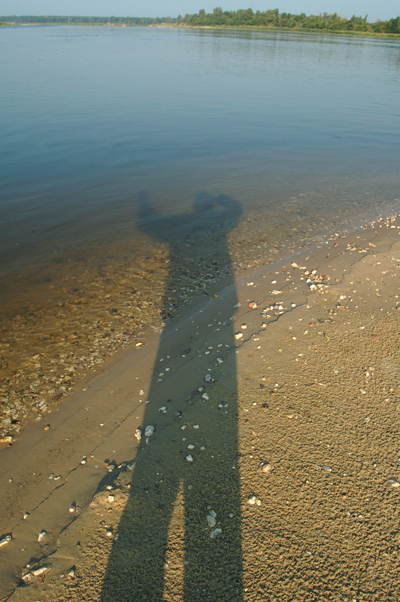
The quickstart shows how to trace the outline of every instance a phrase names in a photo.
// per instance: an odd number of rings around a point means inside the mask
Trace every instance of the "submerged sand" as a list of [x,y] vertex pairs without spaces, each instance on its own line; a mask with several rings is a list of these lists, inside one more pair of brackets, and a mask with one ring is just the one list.
[[[45,413],[1,452],[0,536],[12,536],[1,548],[1,600],[79,601],[196,601],[235,600],[383,601],[400,599],[398,537],[400,477],[399,391],[400,379],[398,308],[400,257],[399,220],[384,220],[344,237],[332,235],[328,241],[247,275],[207,296],[138,347],[134,346],[49,414]],[[146,439],[144,429],[154,425],[154,433]],[[139,442],[135,436],[138,428],[143,432]]]

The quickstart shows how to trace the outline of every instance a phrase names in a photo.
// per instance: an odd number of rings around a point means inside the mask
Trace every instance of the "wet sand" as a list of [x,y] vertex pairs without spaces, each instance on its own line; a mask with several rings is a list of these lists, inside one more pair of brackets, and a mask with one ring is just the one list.
[[[398,355],[398,277],[400,262],[399,220],[381,221],[344,237],[333,235],[324,243],[256,270],[258,258],[224,267],[228,272],[212,275],[196,296],[187,293],[187,310],[182,303],[173,316],[160,316],[168,269],[165,246],[149,260],[159,272],[159,302],[149,320],[123,339],[128,349],[116,360],[102,365],[108,340],[117,347],[110,324],[128,316],[116,317],[128,299],[113,299],[114,279],[110,283],[110,312],[99,330],[110,335],[88,340],[89,363],[98,364],[94,377],[82,366],[82,385],[64,352],[58,356],[54,394],[75,381],[75,394],[38,410],[41,420],[32,422],[22,433],[4,431],[14,444],[1,450],[1,535],[13,537],[1,547],[1,600],[94,600],[193,601],[220,600],[397,600],[400,596],[398,575],[399,413],[400,365]],[[42,358],[31,356],[32,374],[44,369]],[[76,333],[59,334],[58,344],[67,344],[70,336],[82,336],[76,324]],[[224,275],[229,281],[235,274],[235,284],[218,285]],[[146,439],[144,431],[150,423],[155,433]],[[138,428],[143,432],[139,442],[134,436]],[[110,278],[121,279],[120,271]]]

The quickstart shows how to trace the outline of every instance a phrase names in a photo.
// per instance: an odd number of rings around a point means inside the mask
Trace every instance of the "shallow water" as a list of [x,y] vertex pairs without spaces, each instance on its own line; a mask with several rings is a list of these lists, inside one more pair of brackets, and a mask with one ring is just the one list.
[[[334,232],[348,229],[379,215],[399,210],[400,68],[398,40],[273,32],[178,30],[171,28],[47,27],[33,26],[0,29],[2,97],[0,107],[3,120],[0,226],[2,325],[1,356],[4,400],[36,406],[44,399],[61,396],[71,387],[79,370],[85,373],[124,345],[144,341],[149,329],[156,329],[194,295],[229,274],[222,249],[227,241],[234,271],[252,268]],[[164,291],[168,278],[171,247],[175,255],[174,287]],[[226,238],[218,233],[223,219]]]

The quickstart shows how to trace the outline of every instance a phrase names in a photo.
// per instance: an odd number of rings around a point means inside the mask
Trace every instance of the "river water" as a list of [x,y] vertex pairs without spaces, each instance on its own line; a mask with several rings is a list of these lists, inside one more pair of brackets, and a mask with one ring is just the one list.
[[[96,27],[23,26],[0,29],[2,95],[0,105],[2,119],[0,227],[1,280],[0,347],[5,430],[19,429],[27,404],[37,412],[69,392],[75,382],[122,346],[142,343],[152,328],[157,329],[195,295],[213,285],[233,270],[251,269],[333,234],[398,211],[400,174],[400,40],[266,31]],[[174,285],[168,277],[171,247],[174,251]],[[220,252],[224,240],[229,242],[230,259]]]

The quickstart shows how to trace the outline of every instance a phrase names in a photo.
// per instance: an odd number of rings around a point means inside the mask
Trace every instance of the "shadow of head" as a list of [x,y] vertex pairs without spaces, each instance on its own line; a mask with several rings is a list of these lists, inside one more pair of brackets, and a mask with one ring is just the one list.
[[237,226],[242,213],[241,204],[227,195],[214,196],[206,191],[201,191],[195,195],[191,208],[179,213],[160,213],[151,202],[146,192],[139,193],[137,198],[138,212],[138,228],[148,234],[154,239],[167,243],[172,247],[178,244],[182,240],[191,236],[197,239],[201,236],[208,237],[214,235],[226,235]]

